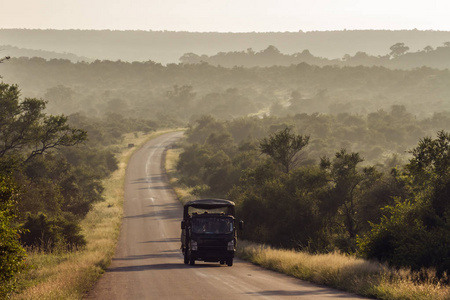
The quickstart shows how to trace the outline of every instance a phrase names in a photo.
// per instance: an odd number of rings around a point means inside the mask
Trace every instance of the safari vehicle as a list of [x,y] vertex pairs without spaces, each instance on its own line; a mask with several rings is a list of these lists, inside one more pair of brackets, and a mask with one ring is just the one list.
[[[184,263],[194,265],[196,260],[207,262],[218,262],[232,266],[237,242],[236,238],[235,203],[229,200],[217,199],[201,199],[188,202],[184,205],[183,219],[181,223],[181,247],[184,257]],[[240,221],[238,227],[243,230],[243,222]]]

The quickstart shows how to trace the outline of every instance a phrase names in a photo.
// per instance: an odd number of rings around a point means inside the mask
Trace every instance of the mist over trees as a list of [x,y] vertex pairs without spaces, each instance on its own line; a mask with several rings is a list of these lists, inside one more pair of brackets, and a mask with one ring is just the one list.
[[439,69],[448,69],[450,66],[450,46],[446,41],[442,45],[435,48],[428,45],[424,49],[413,52],[408,52],[410,48],[403,43],[396,43],[389,48],[390,51],[384,55],[373,56],[361,51],[356,52],[353,56],[348,54],[343,55],[341,59],[329,59],[315,56],[307,50],[289,55],[281,53],[275,46],[269,46],[265,49],[257,52],[250,48],[245,51],[221,52],[211,56],[205,55],[199,55],[192,53],[187,53],[180,57],[180,62],[190,64],[207,63],[213,65],[228,67],[242,66],[247,67],[255,67],[288,66],[303,63],[319,66],[333,65],[334,66],[379,66],[394,69],[411,69],[423,67],[429,67]]
[[[152,60],[161,63],[177,63],[180,57],[187,53],[204,54],[210,56],[222,52],[229,52],[240,51],[251,48],[256,52],[266,49],[269,45],[273,45],[283,53],[290,55],[307,49],[316,56],[331,59],[341,59],[346,53],[352,56],[359,52],[364,52],[371,56],[385,55],[391,46],[400,42],[405,44],[414,52],[421,50],[428,46],[435,48],[450,40],[450,31],[440,31],[400,30],[395,31],[385,30],[361,30],[290,32],[270,32],[262,33],[258,32],[238,33],[194,32],[150,31],[89,30],[49,30],[11,29],[0,29],[0,45],[10,45],[14,47],[63,53],[72,53],[78,56],[101,60],[144,61]],[[3,55],[16,56],[12,53]]]
[[[399,267],[434,267],[441,273],[448,271],[449,250],[441,244],[448,242],[448,170],[450,118],[450,73],[447,67],[450,48],[448,32],[392,32],[378,31],[242,34],[151,32],[0,30],[0,38],[13,45],[20,37],[38,35],[39,42],[18,46],[74,53],[88,57],[100,57],[101,48],[88,43],[74,46],[71,38],[76,36],[82,40],[95,37],[117,47],[103,54],[112,60],[75,61],[70,56],[63,59],[46,59],[38,57],[15,57],[1,59],[0,109],[0,222],[5,243],[0,250],[16,253],[0,263],[11,267],[0,280],[7,282],[23,267],[23,247],[38,247],[47,251],[60,247],[75,252],[86,244],[79,225],[93,204],[102,200],[102,181],[117,168],[115,144],[121,143],[123,134],[186,126],[186,137],[177,167],[181,175],[180,182],[199,197],[222,197],[236,201],[239,216],[246,221],[246,229],[241,237],[277,246],[316,252],[340,251],[382,260]],[[164,65],[149,59],[149,52],[129,54],[132,43],[117,43],[123,40],[139,40],[143,36],[185,43],[203,41],[217,41],[217,52],[201,55],[203,47],[177,54],[183,62]],[[320,43],[320,50],[341,51],[349,38],[371,36],[381,54],[368,54],[364,48],[341,52],[337,59],[326,58],[312,47],[301,45],[302,53],[284,49],[298,49],[299,41],[292,38],[342,40],[335,50]],[[223,45],[242,37],[261,41],[261,47],[229,49]],[[291,42],[290,46],[269,46],[268,38]],[[411,38],[421,36],[426,43],[418,48]],[[62,38],[52,49],[44,47],[56,37]],[[140,61],[126,61],[135,55],[145,58]],[[161,42],[158,46],[162,52],[168,46]],[[172,49],[186,49],[172,45]]]
[[247,68],[241,67],[226,68],[205,63],[195,64],[170,64],[166,66],[150,61],[146,62],[101,61],[74,63],[67,60],[46,60],[39,58],[11,58],[7,64],[2,64],[4,81],[17,83],[25,95],[48,100],[48,112],[69,114],[79,112],[92,116],[100,116],[106,113],[119,113],[128,117],[161,121],[170,119],[182,124],[189,120],[191,115],[210,114],[225,119],[234,118],[251,114],[290,115],[301,113],[336,113],[367,114],[381,110],[388,111],[392,105],[404,106],[413,117],[424,118],[436,113],[450,110],[450,103],[446,100],[450,92],[449,71],[424,68],[409,70],[393,70],[382,67],[352,67],[326,66],[320,67],[303,63],[297,65]]

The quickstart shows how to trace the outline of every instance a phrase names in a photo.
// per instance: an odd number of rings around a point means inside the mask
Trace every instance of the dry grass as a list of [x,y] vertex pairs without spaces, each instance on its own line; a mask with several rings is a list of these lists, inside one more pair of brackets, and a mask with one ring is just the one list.
[[176,148],[174,149],[168,149],[166,153],[165,166],[166,172],[169,178],[170,183],[177,196],[181,203],[185,203],[192,200],[196,198],[191,194],[192,188],[188,188],[185,186],[179,183],[179,175],[176,170],[176,165],[178,161],[178,158],[183,149],[179,148]]
[[244,241],[240,241],[238,249],[238,256],[263,267],[293,276],[297,278],[366,296],[379,299],[450,299],[450,288],[439,281],[432,270],[427,270],[428,280],[424,282],[417,280],[420,274],[404,270],[396,271],[380,263],[368,261],[363,259],[338,253],[320,254],[314,255],[307,253],[273,248]]
[[[85,293],[89,290],[109,265],[114,254],[120,230],[121,220],[123,215],[124,179],[127,162],[133,153],[149,140],[166,132],[161,131],[149,135],[137,134],[130,134],[125,137],[121,145],[118,145],[119,152],[117,156],[120,168],[104,181],[104,202],[97,203],[82,222],[83,232],[88,243],[85,250],[70,253],[58,251],[46,255],[39,251],[29,251],[26,262],[34,267],[30,271],[19,278],[20,293],[13,295],[12,299],[81,299]],[[135,144],[134,148],[128,148],[127,144]]]

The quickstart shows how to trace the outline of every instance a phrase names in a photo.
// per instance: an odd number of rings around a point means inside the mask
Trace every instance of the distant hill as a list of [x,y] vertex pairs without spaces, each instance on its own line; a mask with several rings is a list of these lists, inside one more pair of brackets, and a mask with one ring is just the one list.
[[144,61],[150,60],[161,63],[178,63],[180,57],[187,53],[195,53],[199,55],[213,55],[220,52],[239,51],[250,48],[254,51],[260,51],[272,45],[282,52],[290,55],[308,50],[316,56],[329,59],[340,59],[347,54],[352,56],[359,52],[364,52],[372,56],[385,55],[393,44],[401,42],[408,46],[412,52],[424,49],[427,45],[435,48],[450,40],[450,31],[433,31],[403,30],[399,31],[379,30],[323,31],[305,32],[231,33],[219,33],[211,32],[207,33],[187,32],[155,31],[122,31],[100,30],[49,30],[15,29],[0,29],[0,44],[30,49],[62,53],[72,53],[78,56],[101,60]]
[[281,53],[276,47],[270,46],[262,51],[256,52],[251,49],[244,51],[220,52],[214,55],[199,55],[192,53],[187,53],[180,58],[181,63],[190,64],[207,63],[211,65],[226,67],[259,67],[282,66],[296,65],[302,63],[318,66],[324,66],[331,65],[344,67],[345,66],[377,66],[396,69],[411,69],[425,67],[440,69],[450,69],[450,41],[444,45],[435,49],[430,46],[420,51],[413,52],[409,52],[405,49],[404,53],[394,55],[390,53],[385,55],[373,56],[363,52],[357,52],[354,56],[346,55],[341,59],[329,59],[315,56],[306,50],[300,53],[295,53],[291,55]]
[[0,45],[0,57],[8,56],[13,57],[38,57],[43,58],[47,60],[54,59],[66,59],[72,62],[82,62],[80,61],[90,62],[94,60],[86,57],[82,57],[71,53],[61,53],[50,51],[39,50],[20,48],[14,46],[6,45]]

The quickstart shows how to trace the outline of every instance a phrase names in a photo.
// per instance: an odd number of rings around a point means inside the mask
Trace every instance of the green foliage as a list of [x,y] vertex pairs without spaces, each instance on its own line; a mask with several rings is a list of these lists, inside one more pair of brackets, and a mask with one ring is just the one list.
[[284,172],[288,173],[295,165],[297,161],[295,160],[296,154],[300,151],[308,144],[310,136],[296,135],[292,133],[290,128],[286,127],[285,129],[276,133],[272,135],[267,138],[262,139],[259,146],[261,152],[268,155],[277,162],[283,167]]
[[437,270],[439,274],[450,271],[450,251],[448,246],[450,242],[450,213],[448,201],[450,197],[449,189],[450,183],[449,171],[450,135],[444,131],[440,131],[435,139],[429,137],[423,138],[411,152],[413,156],[406,168],[408,172],[404,175],[408,179],[404,181],[409,187],[410,193],[406,194],[405,200],[397,199],[394,205],[385,206],[380,223],[373,223],[371,231],[359,238],[358,243],[361,254],[369,258],[376,258],[389,263],[395,266],[408,267],[418,270],[424,267],[431,267]]
[[415,270],[420,270],[423,268],[434,268],[440,275],[450,270],[450,252],[447,245],[450,243],[448,224],[442,227],[431,227],[426,224],[428,218],[433,215],[430,209],[426,204],[418,202],[414,203],[407,201],[397,201],[395,205],[387,206],[384,210],[384,214],[379,224],[372,224],[372,230],[363,236],[358,238],[358,244],[360,253],[365,257],[372,258],[387,262],[396,267],[406,267]]
[[436,140],[430,137],[426,137],[419,141],[418,146],[411,151],[413,157],[407,166],[414,183],[420,191],[428,191],[432,194],[429,195],[432,206],[435,212],[439,217],[450,216],[450,203],[448,199],[450,199],[450,134],[443,131],[438,131]]
[[26,255],[24,250],[20,244],[18,239],[21,231],[13,222],[16,215],[16,205],[18,197],[18,193],[17,189],[10,179],[2,176],[0,176],[0,298],[4,299],[7,298],[8,294],[14,290],[14,276],[23,270],[25,266],[25,262],[24,259]]
[[61,250],[61,248],[71,251],[82,247],[86,245],[86,241],[81,233],[81,228],[77,222],[68,218],[59,217],[53,218],[49,218],[44,214],[39,214],[37,215],[29,215],[23,227],[26,231],[21,237],[21,242],[28,247],[35,247],[45,252],[52,251],[55,249]]
[[[79,145],[87,140],[87,132],[83,129],[76,129],[69,124],[69,118],[62,115],[48,115],[44,112],[46,105],[45,100],[28,98],[19,100],[20,93],[18,86],[0,83],[0,156],[1,174],[11,174],[18,185],[25,187],[17,202],[18,216],[14,216],[14,222],[24,222],[27,233],[22,236],[21,241],[28,246],[39,246],[49,252],[55,247],[73,250],[82,247],[85,243],[78,224],[90,209],[93,203],[101,201],[103,188],[101,180],[117,169],[117,161],[112,151],[104,147],[128,131],[136,130],[136,126],[142,126],[142,123],[136,125],[120,116],[107,115],[105,122],[98,127],[92,120],[80,117],[71,119],[70,123],[79,123],[97,133],[88,145]],[[67,90],[61,87],[51,93],[58,94],[62,98],[67,94]],[[100,136],[107,141],[95,139]],[[28,215],[27,220],[22,219]]]
[[[448,270],[448,217],[447,200],[449,135],[440,131],[435,139],[425,137],[411,153],[413,157],[408,165],[403,166],[398,156],[393,156],[385,161],[385,165],[376,167],[365,164],[361,154],[340,149],[331,160],[324,154],[318,163],[307,159],[311,154],[325,153],[340,144],[336,143],[327,150],[327,143],[333,143],[335,139],[319,140],[313,138],[310,144],[308,156],[304,156],[304,163],[281,168],[282,163],[290,160],[275,159],[295,156],[295,151],[275,151],[279,149],[294,149],[291,137],[296,137],[285,124],[293,123],[302,128],[306,127],[317,133],[331,135],[330,131],[339,132],[345,126],[368,126],[371,138],[392,143],[407,138],[400,133],[400,127],[415,121],[403,106],[393,106],[391,112],[380,111],[367,116],[369,123],[361,117],[343,114],[336,117],[304,114],[289,118],[240,119],[228,122],[220,122],[212,117],[202,117],[187,131],[187,140],[195,143],[187,143],[178,163],[179,170],[185,175],[183,182],[193,187],[197,196],[211,195],[229,198],[236,201],[238,216],[246,221],[246,229],[241,236],[254,241],[281,247],[302,249],[314,252],[325,252],[335,250],[352,253],[356,252],[368,258],[376,258],[396,266],[413,268],[432,267],[441,273]],[[300,149],[310,141],[309,137],[296,140]],[[346,130],[344,135],[334,134],[334,138],[349,139],[350,131]],[[395,124],[398,131],[395,135],[385,130]],[[261,159],[262,149],[268,154],[268,159]],[[434,116],[429,122],[439,121],[440,116]],[[268,137],[258,135],[265,131]],[[385,138],[379,138],[382,131]]]
[[[238,204],[239,217],[245,220],[248,225],[243,233],[244,238],[277,246],[318,251],[322,250],[319,246],[324,238],[323,225],[319,210],[320,200],[323,196],[324,191],[323,187],[328,183],[325,173],[316,167],[304,167],[295,169],[288,174],[278,172],[272,163],[268,162],[247,172],[239,189],[240,193],[234,196]],[[229,195],[234,195],[232,191]]]
[[[362,182],[368,178],[373,170],[367,169],[361,172],[357,169],[358,164],[363,161],[358,153],[347,153],[345,149],[340,150],[342,151],[336,153],[335,158],[331,163],[326,158],[322,158],[320,165],[322,169],[327,170],[331,181],[333,185],[328,191],[329,195],[324,199],[322,207],[323,212],[330,216],[332,216],[343,219],[340,223],[344,224],[350,243],[352,243],[359,230],[359,225],[356,216],[358,211],[358,207],[361,197]],[[351,245],[346,251],[350,251],[354,250]]]
[[20,92],[17,85],[11,85],[0,83],[0,159],[8,155],[12,155],[16,154],[22,156],[24,162],[27,162],[37,155],[41,155],[46,151],[63,146],[73,146],[86,140],[86,132],[82,130],[71,128],[67,123],[67,117],[63,116],[46,116],[44,112],[45,106],[45,100],[27,98],[21,102],[19,99]]

